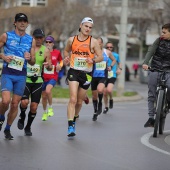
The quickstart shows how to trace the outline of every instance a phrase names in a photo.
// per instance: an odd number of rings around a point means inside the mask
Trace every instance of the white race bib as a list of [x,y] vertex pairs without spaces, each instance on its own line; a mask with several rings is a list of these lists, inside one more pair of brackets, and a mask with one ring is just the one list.
[[39,76],[41,76],[40,69],[40,65],[36,64],[33,65],[33,66],[29,64],[27,64],[27,76],[36,76],[34,75]]
[[101,61],[103,62],[96,63],[96,70],[105,70],[106,68],[106,61]]
[[24,63],[25,59],[21,57],[15,56],[13,56],[13,60],[8,64],[8,67],[16,70],[22,71],[22,70]]
[[112,71],[108,71],[108,78],[112,78],[113,76],[113,71],[111,70]]
[[88,63],[86,62],[86,58],[75,58],[74,61],[74,69],[79,70],[87,70],[88,68]]

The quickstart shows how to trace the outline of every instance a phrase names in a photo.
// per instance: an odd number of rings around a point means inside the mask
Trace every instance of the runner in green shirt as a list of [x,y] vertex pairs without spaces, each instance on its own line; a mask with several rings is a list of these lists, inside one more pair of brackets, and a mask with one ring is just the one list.
[[[43,64],[48,70],[51,70],[52,69],[50,57],[50,52],[43,44],[42,46],[44,39],[44,33],[41,29],[37,29],[33,32],[33,36],[35,39],[36,43],[36,47],[35,51],[36,53],[35,57],[36,61],[34,65],[32,66],[28,64],[27,67],[27,74],[26,85],[25,89],[24,94],[22,97],[20,107],[20,111],[21,111],[19,119],[17,124],[19,129],[22,130],[24,127],[24,129],[26,137],[27,136],[32,136],[31,127],[31,125],[35,117],[37,112],[37,108],[40,101],[42,90],[43,79],[41,78]],[[26,110],[29,103],[29,97],[31,94],[31,99],[30,110],[28,116],[27,125],[26,123],[25,129],[24,126],[24,122],[26,117]]]

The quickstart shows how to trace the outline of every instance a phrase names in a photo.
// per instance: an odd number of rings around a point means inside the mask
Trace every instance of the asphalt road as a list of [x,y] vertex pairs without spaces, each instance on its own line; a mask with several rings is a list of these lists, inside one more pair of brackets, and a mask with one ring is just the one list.
[[[87,105],[84,104],[80,114],[80,118],[77,122],[76,129],[76,136],[73,138],[67,138],[67,120],[66,116],[67,104],[54,104],[55,115],[51,117],[45,122],[41,122],[42,105],[39,106],[37,116],[32,127],[33,136],[31,137],[24,136],[24,132],[17,129],[17,118],[15,121],[11,130],[15,140],[9,141],[4,139],[3,131],[0,134],[0,169],[5,170],[62,170],[145,170],[169,170],[170,150],[169,145],[165,142],[165,138],[170,134],[170,124],[167,123],[165,129],[167,132],[163,135],[155,139],[151,134],[154,128],[144,128],[143,125],[147,119],[147,101],[145,97],[147,92],[146,85],[141,85],[137,82],[129,82],[126,88],[134,88],[138,89],[139,93],[143,94],[143,99],[139,101],[127,102],[120,102],[114,103],[114,107],[107,115],[101,114],[96,122],[92,121],[93,110],[91,104]],[[170,121],[170,117],[168,114],[166,122]]]

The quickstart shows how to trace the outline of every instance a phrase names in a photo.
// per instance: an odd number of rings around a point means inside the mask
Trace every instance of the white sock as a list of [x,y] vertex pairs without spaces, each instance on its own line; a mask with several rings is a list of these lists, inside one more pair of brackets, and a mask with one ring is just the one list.
[[52,105],[49,105],[49,108],[52,108]]

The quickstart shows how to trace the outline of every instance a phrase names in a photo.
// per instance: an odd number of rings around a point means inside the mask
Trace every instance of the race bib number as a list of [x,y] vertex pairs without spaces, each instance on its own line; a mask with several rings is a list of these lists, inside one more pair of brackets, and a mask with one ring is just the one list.
[[55,66],[53,64],[52,66],[52,70],[47,70],[44,66],[44,73],[47,74],[54,74],[54,70]]
[[16,70],[22,71],[22,70],[24,63],[25,59],[17,56],[13,56],[13,60],[8,64],[8,67]]
[[30,64],[27,64],[27,76],[41,76],[40,73],[40,65],[36,64],[35,63],[32,67]]
[[86,62],[86,58],[75,58],[74,61],[74,68],[78,70],[87,70],[88,66],[88,63]]
[[108,71],[108,78],[112,78],[113,76],[113,71]]
[[106,68],[106,62],[105,61],[101,61],[103,62],[96,63],[96,70],[105,70]]

